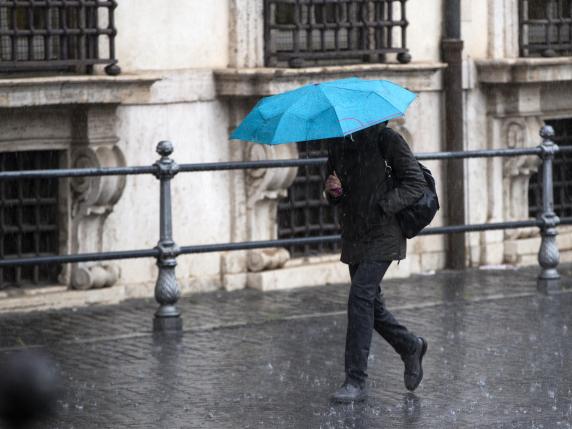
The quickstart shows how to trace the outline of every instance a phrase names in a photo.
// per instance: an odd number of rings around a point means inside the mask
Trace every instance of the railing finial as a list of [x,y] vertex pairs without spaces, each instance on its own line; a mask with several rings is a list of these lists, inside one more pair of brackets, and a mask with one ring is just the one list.
[[171,155],[173,153],[174,149],[172,142],[168,141],[161,141],[157,144],[156,151],[157,153],[163,157],[167,157]]
[[555,133],[553,127],[549,125],[542,126],[539,133],[543,140],[547,142],[549,141],[548,145],[549,144],[553,144],[552,138],[553,139],[555,135]]

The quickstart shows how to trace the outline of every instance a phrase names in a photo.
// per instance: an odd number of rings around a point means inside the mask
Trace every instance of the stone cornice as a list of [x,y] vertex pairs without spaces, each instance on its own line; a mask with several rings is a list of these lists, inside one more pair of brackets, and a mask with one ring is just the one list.
[[404,65],[396,64],[376,64],[299,68],[264,68],[218,69],[214,70],[217,92],[217,96],[257,97],[271,95],[290,90],[302,85],[355,76],[368,79],[387,79],[395,82],[415,92],[432,91],[440,91],[442,87],[442,71],[447,65],[442,63],[412,63]]
[[159,75],[145,74],[147,75],[123,75],[115,77],[107,76],[65,76],[35,77],[0,79],[0,108],[7,108],[80,104],[136,104],[148,102],[150,95],[150,89],[153,84],[160,79]]
[[537,84],[549,82],[572,81],[572,57],[560,57],[558,58],[525,58],[509,59],[487,60],[479,60],[475,61],[478,71],[478,78],[479,82],[487,84]]

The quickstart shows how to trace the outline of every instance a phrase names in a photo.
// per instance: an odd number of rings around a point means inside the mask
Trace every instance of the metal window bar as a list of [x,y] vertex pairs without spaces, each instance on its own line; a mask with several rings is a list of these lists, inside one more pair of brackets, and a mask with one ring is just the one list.
[[[58,210],[58,182],[54,179],[31,178],[13,182],[0,181],[0,259],[57,255],[59,243]],[[37,286],[57,283],[59,265],[36,265],[26,266],[0,267],[0,290],[8,287]],[[59,164],[59,151],[31,151],[29,152],[16,152],[0,153],[0,172],[32,169],[58,168]]]
[[544,56],[544,57],[567,56],[572,55],[572,0],[520,0],[519,5],[520,28],[519,35],[520,55],[524,57]]
[[[554,176],[553,180],[554,194],[554,210],[557,216],[562,218],[572,216],[572,155],[568,152],[562,152],[561,156],[554,158]],[[529,185],[529,217],[539,217],[542,213],[542,165],[540,165],[538,172],[531,175]],[[546,124],[553,127],[555,131],[555,136],[554,141],[560,148],[572,146],[572,117],[567,119],[549,120],[544,121]]]
[[[151,249],[105,252],[72,255],[4,258],[0,260],[0,268],[22,266],[149,257],[157,258],[159,273],[155,289],[155,297],[159,305],[154,320],[154,331],[178,331],[182,329],[182,322],[176,304],[180,296],[180,290],[175,275],[176,257],[185,254],[311,244],[320,242],[327,243],[340,241],[339,235],[203,245],[177,247],[172,234],[170,181],[180,172],[217,171],[259,168],[281,168],[297,166],[320,166],[326,162],[326,158],[238,162],[177,165],[170,157],[174,147],[168,142],[160,142],[157,148],[161,158],[151,166],[108,168],[101,168],[0,172],[0,180],[3,190],[7,189],[7,181],[16,179],[78,177],[138,174],[153,174],[160,182],[160,237],[157,246]],[[553,210],[552,164],[555,157],[564,152],[571,153],[572,147],[566,146],[560,148],[553,143],[554,130],[546,125],[541,131],[542,143],[536,148],[486,150],[418,154],[417,158],[421,160],[454,159],[515,156],[536,154],[543,159],[543,215],[536,219],[488,224],[458,225],[424,229],[421,234],[438,234],[538,226],[541,230],[542,239],[539,255],[540,273],[536,281],[539,291],[549,292],[558,288],[559,276],[557,269],[559,252],[555,239],[557,224],[572,224],[572,217],[558,219]]]
[[[408,64],[411,60],[406,41],[406,30],[408,23],[406,16],[406,0],[264,0],[264,18],[265,64],[270,67],[298,67],[320,65],[387,62],[387,54],[396,54],[397,61]],[[395,38],[396,33],[401,36]]]
[[[339,233],[339,225],[337,209],[323,199],[323,184],[325,180],[326,170],[325,164],[315,166],[307,165],[299,169],[293,184],[289,188],[287,197],[278,202],[278,239],[291,238],[312,237]],[[339,242],[324,243],[319,242],[314,244],[288,246],[289,253],[295,257],[316,255],[339,252],[341,248]],[[302,159],[327,156],[327,150],[328,140],[319,140],[297,143],[299,156]]]
[[[114,20],[114,11],[117,6],[117,0],[0,0],[0,73],[39,72],[58,72],[91,73],[95,64],[106,64],[105,70],[108,75],[116,75],[120,73],[115,56],[115,39],[117,31]],[[101,55],[99,47],[100,43],[107,43],[108,56]]]

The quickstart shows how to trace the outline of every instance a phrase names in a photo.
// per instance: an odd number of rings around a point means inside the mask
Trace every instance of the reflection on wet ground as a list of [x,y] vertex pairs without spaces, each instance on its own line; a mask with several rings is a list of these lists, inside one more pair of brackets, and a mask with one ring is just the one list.
[[149,329],[155,304],[150,300],[131,301],[120,305],[0,317],[0,355],[38,347],[50,354],[67,389],[57,406],[58,415],[38,427],[69,428],[421,428],[493,427],[506,428],[572,428],[572,270],[569,265],[561,267],[563,292],[549,297],[535,293],[537,267],[514,270],[467,270],[384,282],[388,306],[408,328],[428,339],[429,349],[424,361],[425,380],[413,394],[403,387],[403,362],[379,336],[374,336],[369,364],[369,399],[364,403],[345,405],[330,403],[329,396],[343,380],[343,356],[348,285],[334,285],[280,292],[262,293],[252,290],[203,294],[182,298],[185,332],[175,337],[153,336]]

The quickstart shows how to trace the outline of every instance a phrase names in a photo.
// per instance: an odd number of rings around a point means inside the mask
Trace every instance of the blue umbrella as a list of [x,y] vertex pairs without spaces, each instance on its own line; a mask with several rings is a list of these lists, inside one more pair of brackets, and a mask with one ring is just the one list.
[[323,83],[307,85],[294,90],[261,99],[238,127],[231,135],[230,138],[267,144],[278,144],[345,136],[371,126],[403,115],[410,104],[417,97],[414,93],[392,82],[385,80],[367,80],[356,78],[350,78]]

